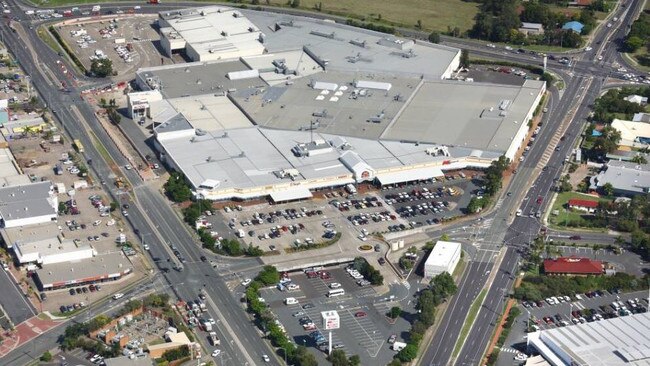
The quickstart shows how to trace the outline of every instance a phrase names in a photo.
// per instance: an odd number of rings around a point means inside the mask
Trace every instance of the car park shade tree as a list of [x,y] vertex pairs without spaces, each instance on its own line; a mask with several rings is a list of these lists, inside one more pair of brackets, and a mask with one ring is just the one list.
[[360,360],[358,355],[354,355],[348,358],[344,350],[333,350],[331,354],[328,356],[328,360],[332,363],[332,366],[356,366],[360,365]]
[[257,281],[265,285],[269,285],[277,283],[280,281],[280,275],[276,268],[270,265],[265,265],[255,279]]
[[164,188],[168,198],[175,202],[183,202],[189,200],[192,196],[191,190],[184,177],[181,173],[176,172],[172,172],[167,182],[165,183]]

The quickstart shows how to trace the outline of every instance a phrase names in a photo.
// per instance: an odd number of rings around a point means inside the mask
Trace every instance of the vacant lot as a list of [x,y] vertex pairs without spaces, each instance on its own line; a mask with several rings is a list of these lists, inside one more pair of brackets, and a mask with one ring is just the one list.
[[[358,18],[364,18],[368,21],[375,21],[379,20],[400,26],[413,28],[420,19],[423,30],[430,30],[447,31],[448,27],[458,27],[462,31],[468,30],[474,23],[474,17],[478,10],[478,4],[456,0],[403,0],[398,3],[390,0],[301,0],[300,4],[302,8],[313,10],[322,2],[321,12]],[[286,6],[286,0],[270,0],[270,4],[275,5]]]

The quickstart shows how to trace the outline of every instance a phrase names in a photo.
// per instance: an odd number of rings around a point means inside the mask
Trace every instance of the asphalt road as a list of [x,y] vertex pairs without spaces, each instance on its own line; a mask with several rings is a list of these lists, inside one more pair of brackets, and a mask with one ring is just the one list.
[[31,303],[26,298],[13,280],[8,272],[2,270],[0,276],[0,292],[3,296],[0,296],[0,303],[5,313],[14,324],[16,325],[34,316],[37,312]]

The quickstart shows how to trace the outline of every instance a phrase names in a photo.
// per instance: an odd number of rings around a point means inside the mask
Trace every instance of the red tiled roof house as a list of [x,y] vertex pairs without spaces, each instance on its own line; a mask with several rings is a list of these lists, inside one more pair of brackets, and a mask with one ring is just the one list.
[[598,201],[587,200],[579,199],[570,199],[568,202],[568,208],[571,209],[579,210],[584,211],[591,213],[595,212],[595,211],[598,206]]
[[572,256],[573,257],[561,257],[554,259],[546,259],[543,264],[544,268],[544,272],[548,275],[568,275],[577,276],[598,275],[602,275],[604,271],[603,261],[593,260],[588,258],[584,258]]

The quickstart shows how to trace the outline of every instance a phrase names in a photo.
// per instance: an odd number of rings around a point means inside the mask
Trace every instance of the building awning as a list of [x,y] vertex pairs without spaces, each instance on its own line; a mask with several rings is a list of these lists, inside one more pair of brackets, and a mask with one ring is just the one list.
[[444,175],[440,169],[435,167],[426,167],[422,168],[419,168],[401,171],[398,171],[386,173],[381,173],[377,174],[377,179],[381,185],[387,185],[418,180],[424,180],[429,179],[433,177],[440,177]]
[[293,187],[293,188],[286,190],[276,192],[272,192],[270,195],[272,200],[275,202],[281,202],[300,199],[310,198],[313,196],[309,189],[304,187]]

